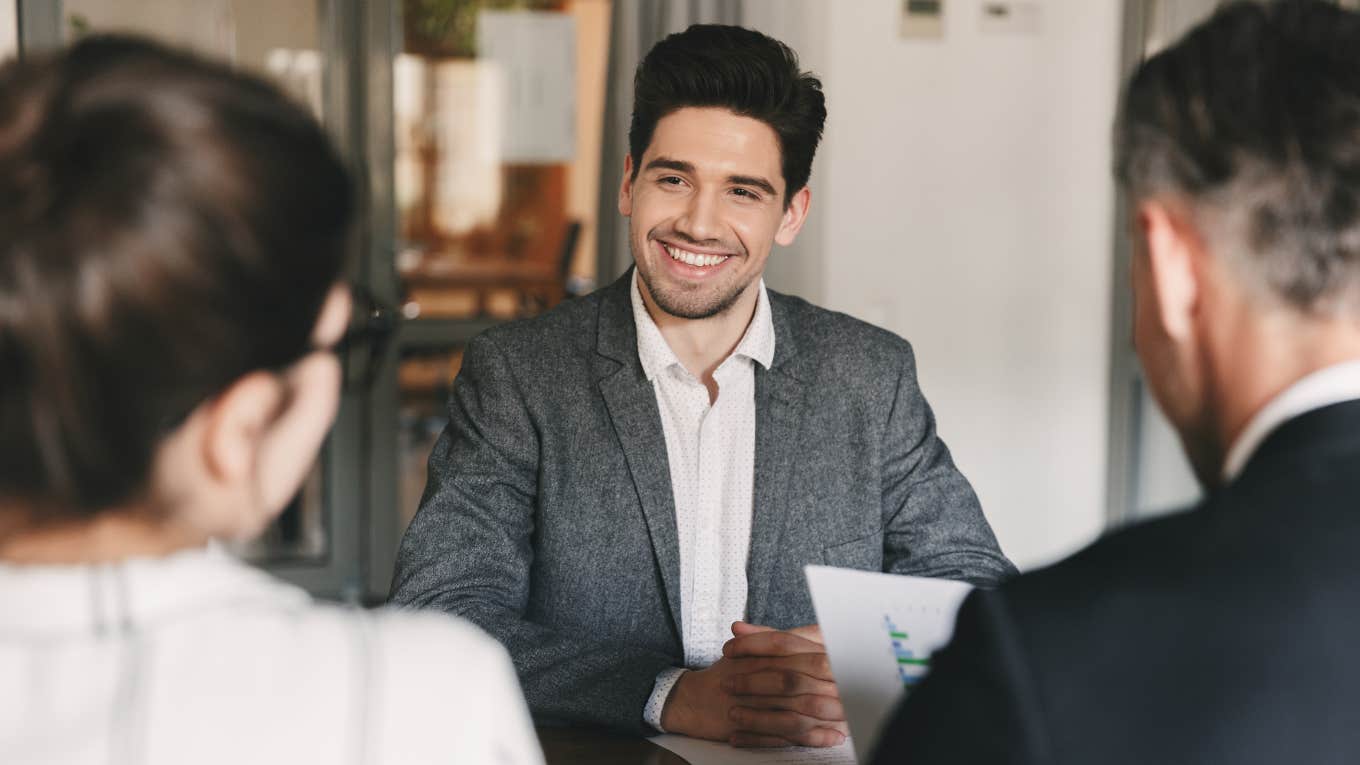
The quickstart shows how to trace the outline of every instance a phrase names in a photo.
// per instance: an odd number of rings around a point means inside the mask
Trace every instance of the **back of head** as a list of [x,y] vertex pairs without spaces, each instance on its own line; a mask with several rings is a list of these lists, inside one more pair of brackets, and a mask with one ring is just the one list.
[[0,501],[38,508],[47,519],[78,518],[139,498],[147,483],[157,445],[192,410],[250,371],[283,367],[305,354],[322,302],[339,275],[353,207],[348,173],[308,112],[262,80],[146,41],[110,37],[87,39],[60,53],[9,64],[0,71]]
[[1117,174],[1137,199],[1161,195],[1185,199],[1210,244],[1258,295],[1308,314],[1360,313],[1360,15],[1323,2],[1303,0],[1271,3],[1237,2],[1226,6],[1175,45],[1144,62],[1127,87],[1117,128]]
[[717,107],[764,122],[775,131],[780,145],[786,200],[807,184],[827,113],[819,79],[800,70],[797,55],[785,44],[753,30],[733,26],[695,25],[680,33],[670,35],[650,50],[636,70],[634,84],[634,108],[628,137],[635,175],[658,122],[667,115],[685,107]]

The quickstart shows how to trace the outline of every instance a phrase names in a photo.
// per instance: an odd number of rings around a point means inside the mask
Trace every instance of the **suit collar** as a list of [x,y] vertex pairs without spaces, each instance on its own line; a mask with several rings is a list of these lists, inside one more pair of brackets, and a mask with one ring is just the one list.
[[1319,454],[1349,451],[1360,452],[1360,398],[1317,408],[1295,417],[1282,424],[1270,433],[1246,463],[1238,482],[1256,475],[1272,475],[1293,465],[1311,463]]
[[1360,398],[1309,411],[1277,427],[1253,454],[1236,480],[1222,489],[1253,483],[1262,478],[1272,481],[1285,471],[1314,466],[1319,457],[1354,451],[1360,457]]
[[629,290],[631,290],[633,269],[631,269],[609,286],[601,290],[599,308],[596,347],[598,354],[625,366],[640,370],[638,357],[636,328],[632,316]]
[[1312,410],[1351,400],[1360,399],[1360,360],[1354,360],[1326,367],[1301,378],[1270,401],[1252,417],[1235,441],[1226,456],[1223,471],[1225,481],[1230,482],[1240,473],[1248,460],[1266,438],[1282,424]]

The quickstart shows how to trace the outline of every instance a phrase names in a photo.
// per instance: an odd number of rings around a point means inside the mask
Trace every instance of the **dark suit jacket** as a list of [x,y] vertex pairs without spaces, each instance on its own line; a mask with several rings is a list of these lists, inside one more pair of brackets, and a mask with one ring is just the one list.
[[998,591],[973,593],[960,611],[954,643],[937,656],[932,673],[903,704],[882,740],[876,763],[1220,763],[1224,765],[1360,763],[1360,420],[1360,400],[1309,412],[1283,425],[1268,438],[1235,481],[1190,513],[1158,520],[1116,533],[1057,566],[1013,580]]
[[[677,533],[665,440],[654,391],[640,367],[630,300],[631,272],[612,286],[531,320],[495,327],[468,346],[449,406],[450,423],[431,455],[426,495],[400,549],[392,599],[402,605],[437,608],[470,618],[508,646],[532,711],[540,721],[589,722],[642,732],[642,711],[659,670],[682,664]],[[768,372],[757,364],[754,511],[748,567],[748,620],[783,628],[816,621],[801,569],[808,562],[952,578],[990,585],[1014,570],[999,550],[969,485],[954,467],[917,384],[910,346],[888,331],[770,292],[777,351]]]

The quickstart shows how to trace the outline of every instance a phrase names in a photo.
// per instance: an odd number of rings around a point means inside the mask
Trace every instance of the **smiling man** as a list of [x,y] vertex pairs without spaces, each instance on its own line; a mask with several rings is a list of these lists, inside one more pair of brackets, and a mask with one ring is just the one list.
[[634,269],[610,287],[530,321],[494,328],[470,344],[450,402],[450,423],[431,456],[429,486],[399,556],[393,599],[403,604],[442,609],[474,620],[507,645],[538,721],[599,724],[641,732],[664,730],[747,745],[833,745],[844,739],[844,716],[818,635],[802,569],[810,563],[959,579],[990,586],[1011,573],[966,479],[955,469],[916,381],[911,346],[891,333],[765,289],[761,276],[774,245],[793,243],[812,204],[808,178],[826,114],[820,84],[784,44],[740,27],[697,26],[660,42],[639,66],[619,211],[629,217]]

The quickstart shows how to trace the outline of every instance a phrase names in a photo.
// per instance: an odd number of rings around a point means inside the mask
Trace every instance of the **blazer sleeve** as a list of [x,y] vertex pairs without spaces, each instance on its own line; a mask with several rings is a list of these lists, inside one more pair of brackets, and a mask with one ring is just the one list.
[[671,656],[620,643],[592,639],[590,635],[564,633],[525,618],[529,594],[539,467],[539,436],[504,354],[486,334],[469,344],[449,402],[449,423],[430,456],[427,484],[421,505],[403,539],[397,560],[392,599],[396,605],[437,609],[469,619],[504,645],[510,654],[534,717],[541,721],[587,723],[646,733],[642,714],[659,672],[675,664]]
[[934,415],[918,385],[914,355],[907,344],[886,426],[882,448],[882,507],[884,518],[884,570],[890,573],[953,579],[989,588],[1016,574],[1016,569],[1002,553],[972,487],[953,462],[947,447],[937,434]]
[[933,657],[931,673],[906,697],[884,727],[871,761],[875,765],[899,764],[924,765],[1034,765],[1053,762],[1038,695],[1002,594],[994,591],[974,591],[961,607],[953,642]]

